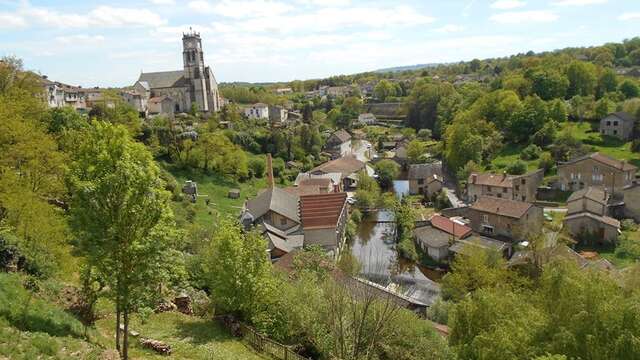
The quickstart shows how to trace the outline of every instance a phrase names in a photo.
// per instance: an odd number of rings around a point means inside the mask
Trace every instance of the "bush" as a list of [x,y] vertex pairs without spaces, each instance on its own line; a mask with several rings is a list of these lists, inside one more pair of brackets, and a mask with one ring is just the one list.
[[533,160],[539,158],[540,154],[543,150],[538,146],[534,144],[531,144],[522,150],[520,157],[523,160]]
[[544,169],[545,173],[549,172],[555,165],[555,162],[551,154],[547,153],[543,153],[540,157],[539,164],[538,168],[543,169]]
[[527,169],[527,164],[521,160],[517,160],[508,166],[506,170],[508,174],[515,175],[521,175],[526,173]]
[[263,177],[265,173],[266,165],[264,160],[260,158],[252,158],[249,162],[249,167],[250,175],[254,177],[259,178]]
[[638,227],[638,226],[634,220],[632,219],[625,219],[621,221],[621,229],[624,231],[637,231]]
[[640,139],[634,139],[631,144],[631,151],[634,152],[640,152]]
[[619,237],[619,244],[615,251],[616,256],[623,258],[630,258],[636,260],[640,260],[640,240],[630,237],[624,234]]
[[451,303],[440,298],[428,308],[426,315],[428,319],[434,322],[441,324],[448,324],[448,314]]
[[430,140],[432,136],[432,131],[429,129],[420,129],[417,134],[417,137],[422,140]]

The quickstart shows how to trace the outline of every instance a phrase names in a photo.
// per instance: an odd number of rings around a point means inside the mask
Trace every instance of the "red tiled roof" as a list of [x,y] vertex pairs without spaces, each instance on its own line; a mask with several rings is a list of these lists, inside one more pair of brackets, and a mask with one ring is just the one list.
[[300,216],[303,229],[318,228],[326,228],[335,227],[338,223],[341,214],[346,204],[347,193],[329,193],[327,194],[306,195],[300,196]]
[[463,238],[472,233],[472,229],[465,225],[459,224],[439,214],[435,214],[430,219],[432,226],[454,236],[459,238]]

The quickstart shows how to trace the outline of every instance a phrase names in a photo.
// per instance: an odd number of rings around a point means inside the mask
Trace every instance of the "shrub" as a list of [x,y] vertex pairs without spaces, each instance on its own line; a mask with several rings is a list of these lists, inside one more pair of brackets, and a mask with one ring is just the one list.
[[508,174],[515,175],[521,175],[527,172],[527,164],[521,160],[517,160],[508,166],[506,170]]
[[260,158],[253,158],[249,161],[249,165],[250,175],[257,178],[260,178],[264,176],[266,165],[264,160]]
[[634,139],[632,142],[631,147],[631,151],[634,152],[640,152],[640,139]]
[[621,223],[621,229],[624,231],[635,231],[638,229],[638,225],[636,223],[633,219],[623,219]]
[[534,144],[531,144],[522,150],[520,157],[523,160],[533,160],[539,158],[540,154],[543,150],[538,146]]
[[538,168],[543,169],[544,169],[545,173],[549,172],[554,166],[555,162],[551,154],[547,153],[543,153],[540,157],[539,164]]

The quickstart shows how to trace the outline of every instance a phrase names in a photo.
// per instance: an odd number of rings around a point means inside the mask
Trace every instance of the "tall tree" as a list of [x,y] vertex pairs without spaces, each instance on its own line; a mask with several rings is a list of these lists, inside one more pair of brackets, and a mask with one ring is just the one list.
[[[116,346],[124,359],[128,359],[128,329],[131,313],[139,303],[157,290],[160,283],[169,272],[161,270],[173,262],[168,258],[171,254],[172,216],[168,203],[170,194],[164,190],[157,166],[143,145],[132,140],[126,128],[105,123],[94,122],[89,130],[82,133],[73,154],[69,180],[72,195],[71,214],[71,224],[79,243],[79,248],[86,257],[88,264],[98,270],[109,286],[116,308]],[[120,328],[121,320],[124,325],[122,344]]]

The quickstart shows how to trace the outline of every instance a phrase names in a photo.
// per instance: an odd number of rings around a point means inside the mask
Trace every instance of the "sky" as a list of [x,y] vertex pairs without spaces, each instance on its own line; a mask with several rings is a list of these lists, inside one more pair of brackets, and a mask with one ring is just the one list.
[[0,56],[16,56],[24,60],[25,69],[37,71],[53,80],[81,86],[126,86],[134,84],[141,72],[177,70],[182,68],[182,34],[192,28],[201,33],[206,64],[212,67],[218,82],[267,82],[317,78],[368,71],[388,67],[428,63],[452,62],[510,55],[522,52],[551,50],[572,46],[592,46],[640,35],[640,0],[423,0],[419,1],[351,0],[105,0],[0,0]]

